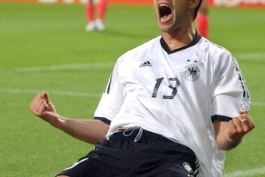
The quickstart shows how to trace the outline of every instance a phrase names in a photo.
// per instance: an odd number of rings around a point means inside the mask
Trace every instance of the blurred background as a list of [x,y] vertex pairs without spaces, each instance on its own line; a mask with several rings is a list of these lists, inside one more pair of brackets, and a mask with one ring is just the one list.
[[[86,31],[87,20],[86,9],[86,0],[0,0],[0,117],[0,177],[7,177],[21,176],[30,177],[42,177],[53,176],[76,161],[80,157],[85,155],[93,146],[79,141],[52,127],[45,122],[32,115],[29,110],[29,105],[35,95],[44,91],[48,91],[52,101],[61,115],[78,119],[92,119],[94,111],[105,88],[115,62],[123,53],[159,35],[152,4],[153,0],[109,0],[104,20],[106,28],[104,31]],[[224,174],[225,177],[265,177],[265,143],[264,139],[265,135],[264,115],[265,111],[265,81],[264,77],[265,63],[265,3],[261,0],[209,0],[208,15],[208,39],[228,49],[237,59],[247,83],[252,99],[252,105],[250,113],[256,124],[255,130],[248,134],[239,146],[235,149],[227,152]]]

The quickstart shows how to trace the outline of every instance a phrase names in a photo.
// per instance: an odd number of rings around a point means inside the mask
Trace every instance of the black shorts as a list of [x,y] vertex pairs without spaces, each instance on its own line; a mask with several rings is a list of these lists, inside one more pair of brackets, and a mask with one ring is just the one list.
[[108,140],[101,141],[97,143],[94,150],[93,150],[84,157],[78,160],[75,164],[61,172],[59,175],[66,175],[72,177],[194,177],[198,176],[199,166],[197,159],[193,151],[189,148],[183,145],[170,141],[170,140],[159,135],[142,129],[138,127],[134,127],[113,134]]

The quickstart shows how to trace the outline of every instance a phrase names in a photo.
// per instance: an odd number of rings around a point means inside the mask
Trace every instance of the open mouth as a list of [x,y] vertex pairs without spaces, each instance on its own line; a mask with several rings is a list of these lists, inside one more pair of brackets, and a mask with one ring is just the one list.
[[159,4],[159,12],[161,20],[165,20],[169,18],[170,18],[172,12],[170,7],[168,7],[170,6],[164,3],[160,3],[162,4]]

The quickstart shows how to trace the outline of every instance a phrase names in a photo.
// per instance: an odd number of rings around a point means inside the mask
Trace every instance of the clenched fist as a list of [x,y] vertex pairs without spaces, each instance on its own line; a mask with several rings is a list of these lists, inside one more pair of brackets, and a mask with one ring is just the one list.
[[54,106],[50,100],[49,96],[47,92],[43,92],[42,94],[38,94],[33,100],[30,105],[30,111],[35,115],[48,122],[52,125],[58,128],[60,124],[61,119],[59,115],[56,112],[56,110]]

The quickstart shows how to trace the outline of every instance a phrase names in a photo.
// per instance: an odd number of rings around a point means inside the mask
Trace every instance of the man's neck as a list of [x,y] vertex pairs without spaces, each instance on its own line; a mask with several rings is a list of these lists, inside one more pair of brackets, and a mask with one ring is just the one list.
[[196,32],[194,28],[192,31],[187,31],[183,33],[182,32],[178,32],[173,34],[169,34],[169,33],[162,32],[162,36],[169,49],[170,50],[172,51],[183,47],[189,45],[193,40],[196,35]]

